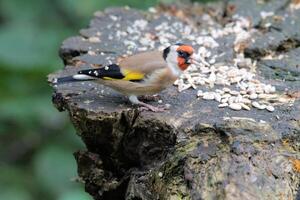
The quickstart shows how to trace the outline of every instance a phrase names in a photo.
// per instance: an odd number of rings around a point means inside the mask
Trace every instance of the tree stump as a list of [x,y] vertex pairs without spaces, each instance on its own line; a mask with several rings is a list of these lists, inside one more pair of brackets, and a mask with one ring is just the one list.
[[[66,39],[60,49],[60,55],[65,65],[64,69],[48,76],[50,82],[55,78],[73,74],[80,70],[117,62],[117,57],[151,49],[160,48],[168,43],[185,42],[191,44],[198,50],[201,45],[211,52],[210,57],[216,55],[209,65],[213,66],[219,63],[231,65],[240,53],[257,63],[254,70],[258,79],[277,88],[277,95],[275,111],[271,112],[254,108],[250,110],[233,110],[227,107],[218,109],[219,102],[197,99],[197,90],[189,89],[179,92],[175,85],[160,93],[161,102],[172,105],[169,111],[161,113],[141,112],[130,104],[126,97],[110,89],[92,82],[70,83],[54,87],[53,102],[59,111],[67,111],[79,135],[86,146],[86,150],[79,151],[74,154],[78,165],[78,175],[85,185],[85,190],[97,200],[104,199],[224,199],[292,199],[299,198],[300,162],[300,71],[299,67],[300,45],[300,8],[299,1],[284,0],[280,1],[233,0],[224,2],[203,5],[188,3],[161,7],[144,12],[128,8],[115,8],[96,13],[88,28],[80,30],[80,35]],[[251,34],[250,39],[238,44],[236,34],[226,32],[237,19],[250,22],[245,31]],[[197,85],[197,89],[211,90],[207,85]],[[202,38],[209,37],[208,41],[199,41],[198,36]],[[226,86],[234,90],[236,85]],[[213,86],[221,89],[225,86]]]

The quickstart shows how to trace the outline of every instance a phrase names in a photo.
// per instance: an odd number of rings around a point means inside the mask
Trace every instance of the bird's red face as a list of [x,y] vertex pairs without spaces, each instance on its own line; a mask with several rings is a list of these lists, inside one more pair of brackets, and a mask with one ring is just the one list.
[[191,46],[187,45],[180,45],[176,50],[178,55],[177,58],[178,67],[182,70],[186,70],[187,69],[189,65],[193,63],[193,59],[192,57],[194,50]]

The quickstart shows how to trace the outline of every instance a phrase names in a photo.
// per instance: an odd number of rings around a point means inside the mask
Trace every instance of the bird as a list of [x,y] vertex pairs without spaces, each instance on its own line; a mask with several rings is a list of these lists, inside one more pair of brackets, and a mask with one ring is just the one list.
[[193,57],[194,50],[192,46],[187,44],[177,43],[169,46],[162,51],[154,50],[140,53],[124,58],[118,63],[108,65],[97,68],[86,69],[78,71],[77,74],[70,76],[57,78],[54,82],[56,84],[60,84],[78,81],[94,81],[98,83],[111,88],[127,96],[132,104],[139,105],[144,110],[155,112],[162,112],[167,109],[164,107],[154,106],[139,100],[138,97],[145,95],[155,95],[173,84],[190,65],[196,62]]

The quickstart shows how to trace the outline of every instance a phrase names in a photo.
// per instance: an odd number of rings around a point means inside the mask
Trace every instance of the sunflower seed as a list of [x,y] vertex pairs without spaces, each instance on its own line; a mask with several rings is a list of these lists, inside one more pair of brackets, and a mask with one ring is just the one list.
[[223,108],[228,106],[228,103],[223,103],[218,105],[219,108]]
[[225,103],[228,102],[229,98],[227,97],[228,98],[223,98],[221,101],[221,103]]
[[243,109],[250,111],[251,110],[250,107],[243,103],[241,104],[239,105],[241,105]]
[[223,91],[227,93],[229,93],[231,90],[230,89],[225,87],[224,89],[223,87]]
[[267,108],[266,109],[271,112],[273,112],[275,109],[273,106],[269,105],[265,107]]
[[262,110],[266,108],[266,105],[262,105],[257,102],[252,102],[252,106],[258,109]]
[[235,103],[231,103],[230,105],[229,103],[229,108],[231,108],[233,110],[241,110],[242,108],[243,107],[239,104]]
[[232,95],[236,96],[240,94],[238,91],[231,90],[229,93]]
[[221,95],[219,93],[215,93],[214,95],[214,99],[219,102],[221,102]]
[[204,95],[202,90],[198,90],[197,92],[197,96],[200,97]]
[[251,93],[253,94],[250,94],[249,98],[253,100],[258,98],[258,95],[255,93]]
[[203,99],[208,100],[212,100],[216,97],[215,96],[213,92],[204,92],[203,95]]

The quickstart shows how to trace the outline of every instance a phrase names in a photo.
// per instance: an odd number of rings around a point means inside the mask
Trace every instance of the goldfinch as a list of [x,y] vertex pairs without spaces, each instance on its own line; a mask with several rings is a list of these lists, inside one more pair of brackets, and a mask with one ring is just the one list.
[[111,88],[123,94],[128,96],[131,103],[139,105],[144,109],[155,112],[160,112],[166,109],[165,108],[152,106],[143,102],[138,99],[138,96],[145,95],[151,95],[156,94],[173,84],[176,79],[178,79],[182,72],[188,68],[188,66],[194,62],[193,55],[194,49],[189,45],[179,43],[170,46],[161,51],[154,51],[141,53],[125,58],[118,63],[120,64],[112,64],[104,67],[92,69],[87,69],[79,71],[76,75],[66,77],[62,77],[55,80],[56,85],[68,82],[81,81],[95,81]]

